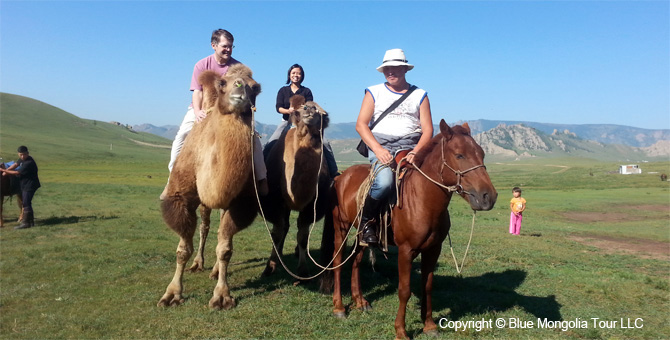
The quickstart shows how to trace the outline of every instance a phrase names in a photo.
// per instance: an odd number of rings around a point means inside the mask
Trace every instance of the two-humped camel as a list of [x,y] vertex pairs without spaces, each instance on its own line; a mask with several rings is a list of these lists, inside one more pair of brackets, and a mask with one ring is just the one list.
[[203,222],[209,224],[210,209],[225,209],[221,216],[216,250],[217,262],[214,270],[218,272],[218,281],[208,305],[218,309],[235,307],[235,301],[230,295],[227,279],[227,267],[232,254],[232,241],[234,234],[251,224],[257,214],[257,206],[252,176],[251,139],[252,112],[256,97],[261,91],[260,84],[253,80],[251,70],[239,63],[230,67],[225,77],[210,71],[205,72],[198,78],[203,87],[203,108],[209,113],[203,122],[195,124],[178,157],[171,173],[167,196],[161,206],[164,222],[181,237],[177,250],[177,264],[174,276],[158,303],[159,306],[172,306],[182,303],[182,279],[185,266],[193,252],[193,237],[197,223],[196,209],[202,204],[201,214]]
[[298,275],[303,276],[307,275],[306,252],[310,225],[314,219],[314,203],[318,183],[319,197],[317,204],[316,219],[322,219],[327,208],[327,195],[330,178],[323,154],[322,142],[324,129],[328,126],[329,119],[326,112],[315,102],[305,102],[304,96],[296,95],[291,98],[291,106],[295,109],[290,119],[295,127],[287,131],[273,144],[267,145],[264,151],[268,175],[269,195],[262,200],[265,216],[273,225],[272,238],[279,251],[279,255],[274,249],[262,275],[269,275],[275,271],[278,261],[278,256],[281,256],[285,238],[289,229],[289,217],[291,210],[299,211],[297,240],[299,258]]

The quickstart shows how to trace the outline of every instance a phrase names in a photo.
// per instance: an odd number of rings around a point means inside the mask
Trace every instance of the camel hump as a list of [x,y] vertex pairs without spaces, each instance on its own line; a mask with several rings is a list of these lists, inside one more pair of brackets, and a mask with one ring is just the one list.
[[203,87],[203,90],[207,91],[208,90],[213,91],[215,90],[215,86],[217,79],[220,79],[220,76],[215,72],[211,70],[207,70],[203,72],[202,72],[198,78],[198,80]]
[[305,104],[306,102],[306,100],[304,96],[300,95],[295,95],[290,98],[290,106],[296,109]]

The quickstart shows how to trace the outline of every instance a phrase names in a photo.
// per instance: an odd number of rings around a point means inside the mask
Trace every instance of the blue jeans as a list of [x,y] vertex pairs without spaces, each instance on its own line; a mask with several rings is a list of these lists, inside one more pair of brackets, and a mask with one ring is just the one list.
[[[393,189],[395,180],[395,175],[389,167],[384,167],[377,172],[377,170],[383,166],[381,163],[377,163],[377,165],[371,170],[377,173],[375,178],[372,184],[369,195],[374,199],[379,200],[386,199],[391,193]],[[369,150],[369,154],[368,158],[371,164],[371,165],[376,163],[377,159],[376,155],[373,152]]]

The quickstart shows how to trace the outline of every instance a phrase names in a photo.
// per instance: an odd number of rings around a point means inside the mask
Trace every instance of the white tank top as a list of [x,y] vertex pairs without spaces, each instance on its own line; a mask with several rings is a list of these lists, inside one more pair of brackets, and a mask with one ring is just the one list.
[[[404,136],[416,132],[421,132],[420,118],[419,117],[421,103],[427,95],[427,91],[417,88],[395,109],[389,113],[374,127],[373,132],[394,136]],[[365,90],[372,95],[374,102],[374,111],[372,121],[376,121],[383,112],[387,109],[398,99],[404,94],[402,93],[394,92],[387,87],[385,83],[372,86]]]

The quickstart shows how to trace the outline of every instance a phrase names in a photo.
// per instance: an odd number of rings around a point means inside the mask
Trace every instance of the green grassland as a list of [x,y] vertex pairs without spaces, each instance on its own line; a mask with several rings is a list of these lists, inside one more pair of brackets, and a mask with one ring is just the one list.
[[[238,306],[229,311],[214,311],[206,307],[215,284],[206,273],[185,273],[185,303],[175,308],[155,307],[173,274],[178,237],[161,222],[158,196],[166,181],[169,149],[139,144],[130,139],[158,145],[170,145],[164,138],[134,133],[106,123],[83,120],[28,99],[4,94],[0,97],[1,157],[14,160],[16,145],[27,144],[39,165],[42,186],[34,200],[37,227],[13,231],[18,212],[12,201],[5,209],[6,228],[0,230],[0,339],[136,339],[213,338],[238,339],[387,339],[394,337],[393,324],[397,308],[397,276],[393,248],[388,260],[378,255],[374,268],[367,260],[362,269],[363,290],[374,308],[370,313],[351,309],[345,321],[333,318],[331,296],[320,293],[316,282],[294,285],[294,280],[282,270],[268,278],[260,278],[271,248],[267,230],[261,218],[236,236],[229,281]],[[457,321],[497,320],[535,322],[530,328],[495,327],[439,330],[439,338],[566,339],[661,339],[670,336],[670,185],[660,181],[657,173],[670,171],[670,161],[642,162],[643,175],[615,175],[619,163],[576,158],[536,158],[520,161],[487,161],[488,170],[500,196],[493,211],[477,213],[473,239],[462,275],[456,272],[448,243],[444,243],[434,282],[434,319]],[[453,248],[460,262],[468,242],[472,213],[463,199],[455,198],[450,206]],[[519,238],[507,234],[511,187],[521,186],[528,204]],[[415,260],[406,328],[413,338],[422,339],[419,302],[419,264]],[[575,238],[616,240],[629,245],[661,244],[661,252],[611,249],[579,241]],[[537,320],[587,321],[587,327],[545,328],[537,326]],[[285,249],[287,266],[295,268],[295,228],[291,228]],[[322,224],[317,222],[310,242],[312,255],[318,259]],[[216,226],[206,250],[206,268],[213,266]],[[618,323],[613,328],[594,327],[592,318]],[[344,284],[345,303],[350,300],[347,277]],[[34,107],[34,119],[27,118]]]

